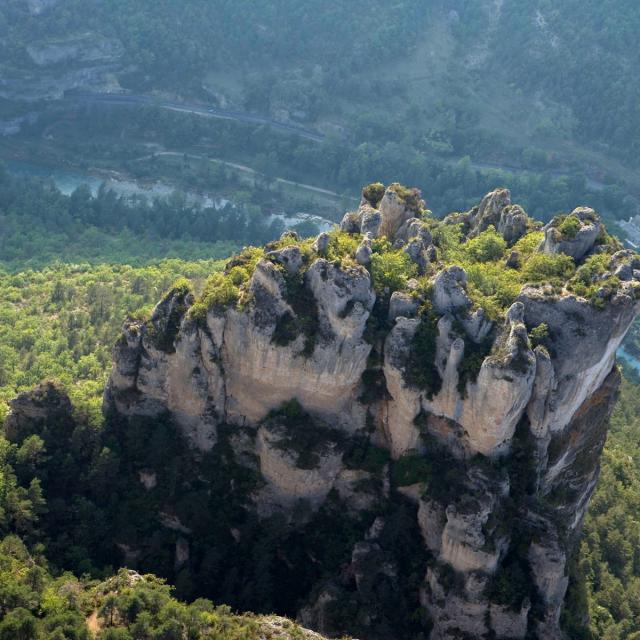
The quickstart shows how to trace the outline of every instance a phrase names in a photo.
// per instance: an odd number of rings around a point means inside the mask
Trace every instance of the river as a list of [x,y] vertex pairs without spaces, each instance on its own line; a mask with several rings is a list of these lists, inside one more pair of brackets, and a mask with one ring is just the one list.
[[[81,185],[87,185],[95,196],[102,185],[120,195],[128,197],[134,196],[144,196],[149,198],[160,197],[167,197],[174,193],[176,189],[158,181],[148,184],[143,184],[129,179],[110,177],[112,178],[102,178],[91,174],[61,169],[57,169],[33,163],[8,160],[6,164],[8,171],[14,175],[34,177],[39,177],[52,180],[58,189],[65,195],[69,195]],[[222,207],[230,201],[219,198],[194,192],[186,192],[187,198],[204,206]]]
[[[5,162],[7,169],[12,175],[34,177],[50,179],[63,194],[69,195],[81,185],[87,185],[95,197],[102,185],[123,197],[142,196],[150,199],[157,198],[167,198],[177,191],[174,187],[158,181],[147,183],[142,183],[129,179],[116,177],[106,178],[101,178],[91,174],[61,169],[57,169],[34,163],[9,160]],[[269,222],[278,217],[287,229],[303,222],[311,222],[317,226],[320,231],[327,231],[332,228],[334,223],[330,220],[312,214],[300,212],[293,215],[286,215],[282,213],[271,214]],[[214,208],[217,212],[233,202],[219,195],[189,191],[182,191],[189,203],[205,208]]]
[[21,176],[38,177],[52,180],[60,191],[66,195],[70,195],[75,189],[84,184],[89,186],[93,194],[97,194],[99,188],[103,181],[97,177],[66,171],[54,169],[39,165],[29,163],[10,160],[5,162],[7,169],[11,174]]

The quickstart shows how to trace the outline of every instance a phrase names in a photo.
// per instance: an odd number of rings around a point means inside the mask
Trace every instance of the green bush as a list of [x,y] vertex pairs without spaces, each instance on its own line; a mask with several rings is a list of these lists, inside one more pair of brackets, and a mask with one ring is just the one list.
[[384,466],[390,461],[389,452],[385,449],[372,445],[368,438],[364,437],[354,437],[348,450],[344,455],[343,460],[347,468],[363,470],[378,476],[382,473]]
[[598,277],[602,275],[608,270],[611,258],[608,254],[596,254],[589,257],[585,260],[584,264],[579,267],[574,278],[574,283],[579,283],[589,287]]
[[36,618],[28,611],[22,608],[17,608],[8,613],[0,623],[0,640],[32,640],[37,637],[36,626]]
[[497,233],[495,227],[489,226],[487,230],[467,242],[466,249],[471,260],[484,263],[498,260],[503,257],[507,247],[507,243],[501,235]]
[[523,259],[530,256],[537,251],[544,239],[544,232],[540,231],[531,231],[521,238],[513,245],[512,250],[517,251]]
[[286,291],[286,299],[293,311],[293,315],[287,311],[278,321],[274,332],[273,339],[275,343],[285,346],[296,339],[301,333],[305,338],[302,354],[308,357],[312,355],[319,335],[320,327],[318,304],[310,287],[305,284],[304,274],[300,273],[292,275],[285,273]]
[[299,468],[308,470],[316,468],[320,463],[320,458],[332,448],[342,446],[344,442],[344,434],[336,429],[330,427],[321,421],[314,418],[306,412],[297,399],[292,399],[270,413],[267,418],[267,422],[272,426],[280,438],[275,446],[281,450],[294,452],[296,456],[296,463]]
[[576,237],[582,226],[580,219],[574,215],[568,215],[563,219],[557,227],[559,231],[562,235],[563,239],[572,239]]
[[542,323],[536,327],[529,332],[530,341],[533,349],[534,348],[540,345],[541,346],[547,347],[549,339],[549,329],[547,323]]
[[365,200],[375,208],[376,208],[383,197],[385,192],[385,186],[381,183],[373,183],[365,187],[362,192],[362,195]]
[[231,276],[217,273],[209,277],[207,281],[203,292],[199,300],[190,308],[190,316],[198,321],[204,321],[207,312],[211,309],[223,309],[236,304],[240,298],[240,290],[238,286],[234,284]]
[[[241,252],[231,258],[225,265],[225,274],[237,267],[242,268],[246,275],[246,279],[249,278],[259,260],[263,257],[265,252],[264,249],[255,247],[245,247]],[[292,244],[292,242],[288,240],[286,244]]]
[[543,283],[547,282],[564,284],[567,280],[571,278],[575,272],[575,264],[573,260],[570,256],[563,254],[551,255],[540,253],[535,253],[525,263],[522,270],[522,281],[530,283]]
[[327,260],[338,263],[344,266],[352,266],[356,264],[354,259],[355,253],[360,243],[360,238],[341,231],[338,228],[329,233],[330,241],[326,256]]
[[170,292],[175,295],[186,296],[191,290],[191,282],[186,278],[180,277],[173,283],[170,289]]
[[489,355],[491,351],[494,339],[490,337],[478,344],[470,340],[465,340],[465,349],[464,356],[458,370],[459,377],[458,388],[459,393],[464,397],[466,393],[467,384],[476,382],[481,368],[484,361]]
[[225,309],[238,303],[241,297],[242,287],[248,283],[258,262],[264,255],[264,250],[260,248],[248,247],[228,262],[223,273],[214,273],[206,281],[202,294],[195,304],[191,307],[190,316],[201,322],[205,318],[207,311],[211,309]]
[[531,590],[532,582],[529,569],[524,562],[514,558],[510,558],[508,562],[498,570],[498,571],[490,580],[487,587],[487,595],[494,602],[509,607],[515,611],[519,610],[524,599],[531,595]]
[[423,313],[420,324],[417,329],[412,340],[407,363],[405,377],[408,384],[427,391],[427,395],[430,399],[440,391],[442,384],[442,379],[435,364],[438,317],[427,307]]
[[415,453],[410,453],[405,455],[393,462],[392,471],[392,479],[397,486],[407,486],[422,482],[428,482],[432,473],[432,467],[430,461],[422,455]]
[[407,280],[417,275],[417,267],[410,259],[407,254],[401,251],[390,251],[386,253],[373,253],[371,259],[371,273],[374,286],[377,292],[381,292],[387,289],[389,293],[403,289],[406,285]]
[[503,263],[486,263],[466,265],[468,280],[467,293],[476,306],[482,307],[490,319],[497,320],[512,303],[518,295],[522,286],[517,277],[514,277],[513,270],[506,269]]
[[432,229],[432,233],[434,245],[440,250],[441,258],[448,264],[462,259],[463,255],[460,249],[462,234],[462,224],[457,224],[451,225],[441,224]]
[[585,262],[577,271],[574,277],[568,284],[568,289],[577,295],[587,299],[595,306],[600,308],[604,306],[604,303],[612,297],[618,289],[620,285],[618,277],[610,276],[604,279],[600,278],[608,271],[611,257],[607,254],[597,254],[587,258]]
[[408,188],[398,183],[394,183],[389,186],[390,190],[395,192],[404,202],[407,207],[417,214],[422,212],[424,203],[422,199],[422,195],[419,189],[415,188]]

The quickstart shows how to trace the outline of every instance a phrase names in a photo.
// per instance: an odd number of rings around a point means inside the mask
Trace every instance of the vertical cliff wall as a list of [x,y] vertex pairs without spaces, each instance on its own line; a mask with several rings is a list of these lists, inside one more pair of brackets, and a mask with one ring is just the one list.
[[[493,191],[473,210],[438,221],[431,219],[418,192],[396,185],[366,187],[359,210],[346,214],[340,229],[306,242],[290,234],[261,250],[246,250],[228,263],[225,273],[213,276],[200,298],[178,285],[159,303],[149,321],[129,320],[116,347],[113,370],[105,395],[106,413],[133,429],[137,419],[171,418],[198,460],[226,446],[236,465],[257,476],[241,507],[260,520],[284,516],[289,532],[319,521],[329,504],[339,508],[345,532],[360,522],[359,539],[350,543],[334,573],[318,568],[317,579],[301,588],[295,610],[306,625],[327,633],[351,632],[367,639],[427,636],[434,640],[460,638],[558,638],[570,556],[598,476],[599,460],[619,382],[614,355],[637,312],[640,260],[608,236],[594,211],[582,208],[543,227],[510,201],[508,190]],[[297,558],[284,563],[318,562],[299,536]]]

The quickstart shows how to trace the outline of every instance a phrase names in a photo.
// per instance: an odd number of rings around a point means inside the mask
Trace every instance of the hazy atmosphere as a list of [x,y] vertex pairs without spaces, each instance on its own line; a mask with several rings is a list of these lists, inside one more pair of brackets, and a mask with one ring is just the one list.
[[630,0],[342,0],[0,0],[0,640],[507,640],[640,640],[640,188],[640,5]]

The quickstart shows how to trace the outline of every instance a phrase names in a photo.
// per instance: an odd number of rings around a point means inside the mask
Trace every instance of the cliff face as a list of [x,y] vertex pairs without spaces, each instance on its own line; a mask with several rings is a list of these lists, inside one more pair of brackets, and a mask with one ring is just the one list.
[[[295,607],[303,624],[326,633],[350,632],[368,638],[414,637],[421,630],[434,640],[456,638],[558,638],[570,556],[598,476],[599,460],[619,382],[614,355],[636,314],[640,260],[608,238],[593,210],[580,209],[541,228],[502,189],[487,195],[478,207],[438,222],[429,219],[418,193],[400,186],[365,188],[360,209],[345,216],[340,231],[320,235],[313,244],[289,235],[262,251],[244,251],[197,301],[184,285],[176,287],[159,303],[149,321],[129,320],[115,350],[113,371],[105,395],[106,412],[124,422],[170,415],[198,458],[230,444],[234,463],[259,476],[242,507],[261,520],[283,515],[291,531],[304,526],[331,503],[342,509],[345,531],[354,519],[367,523],[348,560],[335,575],[321,575]],[[390,627],[394,610],[412,618],[411,632]],[[418,543],[404,554],[398,547],[406,537]]]
[[[68,91],[109,92],[119,90],[118,76],[134,69],[127,59],[123,44],[117,37],[106,37],[95,31],[67,32],[57,36],[53,35],[57,15],[69,10],[63,0],[26,0],[13,3],[14,7],[9,7],[8,19],[28,23],[30,36],[23,36],[25,42],[19,56],[14,55],[0,61],[0,98],[21,103],[35,103],[62,99]],[[4,122],[4,129],[7,135],[18,133],[22,124],[35,116],[31,113],[29,117],[17,118]],[[48,29],[43,25],[50,22]]]

